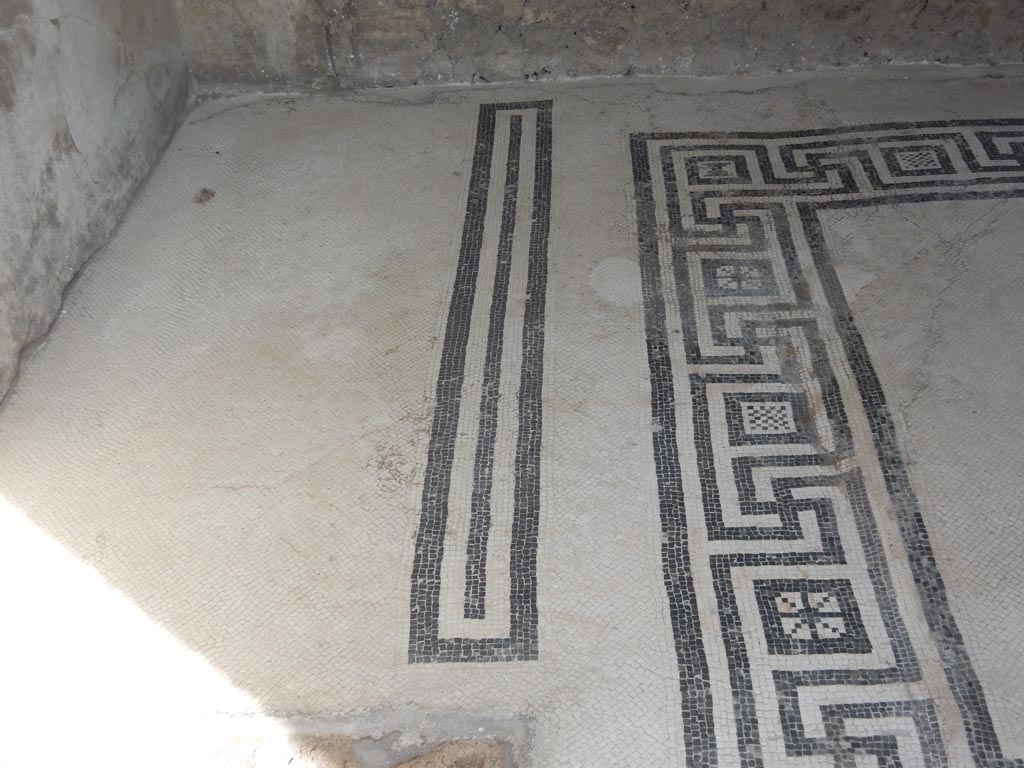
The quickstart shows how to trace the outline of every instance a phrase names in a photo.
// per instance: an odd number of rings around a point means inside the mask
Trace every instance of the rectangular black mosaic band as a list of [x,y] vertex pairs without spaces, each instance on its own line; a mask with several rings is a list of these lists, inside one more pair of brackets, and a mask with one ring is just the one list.
[[490,528],[490,510],[496,433],[497,429],[503,335],[512,262],[512,241],[514,234],[517,206],[522,119],[520,115],[511,115],[510,120],[510,135],[506,165],[504,197],[488,332],[478,434],[474,464],[470,523],[465,572],[464,617],[470,619],[485,618],[487,546]]
[[[537,658],[537,542],[540,507],[540,467],[545,309],[551,202],[552,101],[531,101],[480,105],[465,217],[453,290],[448,311],[437,384],[411,582],[409,662],[478,662],[532,660]],[[475,451],[469,539],[467,545],[464,617],[475,620],[485,617],[486,577],[499,382],[519,187],[523,113],[535,112],[534,178],[518,402],[513,509],[510,550],[510,634],[501,638],[439,637],[441,578],[450,491],[469,340],[491,180],[497,113],[511,111],[497,260],[483,369],[477,374],[483,383],[478,434]]]

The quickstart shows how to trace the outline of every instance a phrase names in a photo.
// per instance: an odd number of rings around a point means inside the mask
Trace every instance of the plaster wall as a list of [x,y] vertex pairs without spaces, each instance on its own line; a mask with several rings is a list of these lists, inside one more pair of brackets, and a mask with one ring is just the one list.
[[0,396],[8,390],[20,350],[45,332],[59,312],[63,289],[92,252],[107,240],[136,187],[153,167],[188,107],[191,79],[183,51],[177,11],[170,0],[3,0],[0,4]]
[[286,86],[393,85],[433,82],[521,81],[551,77],[604,76],[630,74],[721,75],[893,62],[1019,63],[1024,53],[1024,3],[1019,0],[623,0],[600,2],[581,0],[243,0],[228,3],[206,0],[176,0],[181,11],[188,55],[198,81]]

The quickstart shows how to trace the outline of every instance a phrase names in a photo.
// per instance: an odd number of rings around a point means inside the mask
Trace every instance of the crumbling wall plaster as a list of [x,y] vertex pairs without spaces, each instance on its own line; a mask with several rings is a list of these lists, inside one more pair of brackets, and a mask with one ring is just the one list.
[[59,311],[62,291],[82,264],[110,235],[134,190],[152,168],[188,106],[191,80],[183,49],[177,12],[171,0],[73,0],[3,0],[0,4],[0,250],[0,397],[9,388],[21,348],[45,333]]
[[187,51],[198,81],[319,87],[337,83],[360,86],[444,82],[518,81],[551,77],[637,74],[724,75],[886,62],[1012,63],[1024,60],[1024,3],[1019,0],[621,0],[601,2],[582,0],[371,0],[176,0],[182,13]]

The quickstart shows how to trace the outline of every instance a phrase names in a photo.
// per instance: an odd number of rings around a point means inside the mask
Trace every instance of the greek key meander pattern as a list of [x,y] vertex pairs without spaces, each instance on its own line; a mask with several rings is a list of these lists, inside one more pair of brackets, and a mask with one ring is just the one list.
[[[1003,756],[981,687],[948,604],[882,391],[830,260],[821,210],[921,202],[1024,197],[1024,122],[991,120],[884,125],[782,134],[637,133],[630,137],[662,538],[662,566],[678,666],[685,764],[693,766],[976,766],[1024,768],[1024,761]],[[552,104],[546,101],[480,106],[461,243],[441,354],[411,583],[409,662],[529,661],[538,658],[536,581],[547,249],[551,204]],[[461,461],[469,487],[462,581],[443,568],[455,474]],[[506,599],[487,586],[493,511],[504,500],[512,510],[501,544],[507,547],[507,612],[494,619],[494,607]],[[462,624],[480,630],[444,635],[444,582],[457,581]],[[515,425],[510,482],[497,488],[501,423]],[[460,420],[473,441],[459,447]],[[471,355],[473,338],[482,340],[484,353]],[[494,275],[489,298],[476,293]],[[518,364],[515,387],[504,377]]]
[[[550,223],[552,126],[550,101],[483,104],[479,111],[459,257],[447,317],[435,398],[411,583],[409,662],[505,661],[537,659],[536,557],[540,500],[540,464],[547,253]],[[515,449],[512,464],[512,515],[508,545],[508,615],[502,637],[487,632],[488,558],[495,479],[503,361],[518,354],[522,362],[514,395],[502,399],[516,404],[503,421],[515,423]],[[471,450],[469,520],[466,541],[462,620],[477,625],[472,636],[441,637],[443,569],[446,534],[451,535],[449,522],[457,463],[465,458],[456,449],[461,421],[475,424],[475,444]],[[471,340],[480,330],[473,326],[474,304],[487,298],[476,296],[485,257],[493,267],[493,283],[486,320],[485,351],[479,370],[467,370]],[[513,297],[517,246],[524,241],[525,283]],[[486,237],[488,206],[498,206],[497,239]],[[529,203],[529,237],[517,229],[517,218]],[[521,349],[510,351],[505,338],[512,326],[521,336]],[[470,382],[479,384],[479,404],[466,397]],[[494,153],[499,141],[507,144],[506,156]],[[492,198],[492,183],[501,195],[500,205]],[[478,412],[469,414],[462,407],[464,400]]]
[[[1024,767],[1024,760],[1004,758],[980,684],[953,618],[900,452],[884,397],[830,260],[820,211],[865,206],[1024,196],[1024,121],[991,120],[887,125],[788,133],[646,133],[630,137],[653,418],[653,443],[663,534],[662,559],[679,672],[687,766],[835,765]],[[903,617],[924,615],[928,630]]]

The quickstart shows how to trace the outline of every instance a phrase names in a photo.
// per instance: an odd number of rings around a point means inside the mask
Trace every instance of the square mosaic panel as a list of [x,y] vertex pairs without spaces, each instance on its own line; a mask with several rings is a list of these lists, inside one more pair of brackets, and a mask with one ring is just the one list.
[[894,177],[943,175],[956,173],[950,158],[943,145],[888,146],[880,148],[889,171]]
[[850,582],[845,580],[787,580],[754,581],[754,586],[769,652],[775,654],[813,654],[870,653],[871,645],[862,622]]
[[733,155],[712,155],[696,158],[686,158],[686,171],[689,183],[714,185],[723,184],[744,184],[752,181],[746,158],[740,154]]
[[773,297],[778,292],[771,263],[764,260],[748,259],[737,259],[731,260],[706,258],[701,261],[705,291],[708,296],[719,297],[739,296],[760,297]]
[[813,434],[805,397],[799,392],[755,392],[751,393],[725,393],[723,397],[725,406],[729,440],[729,445],[776,445],[813,442]]

